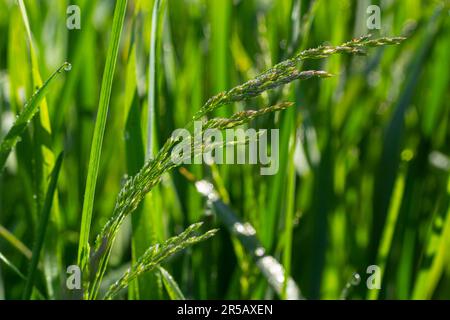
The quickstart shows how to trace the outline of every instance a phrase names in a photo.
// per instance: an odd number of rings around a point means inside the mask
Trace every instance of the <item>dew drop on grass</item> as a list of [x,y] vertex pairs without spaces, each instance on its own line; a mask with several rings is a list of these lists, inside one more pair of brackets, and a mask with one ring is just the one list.
[[72,67],[72,64],[71,64],[67,62],[66,62],[64,66],[64,70],[67,71],[71,71]]
[[359,274],[358,273],[354,273],[351,280],[351,284],[354,286],[356,286],[360,284],[361,280],[361,278]]
[[257,257],[261,257],[265,255],[265,249],[263,247],[259,247],[255,250],[255,254]]

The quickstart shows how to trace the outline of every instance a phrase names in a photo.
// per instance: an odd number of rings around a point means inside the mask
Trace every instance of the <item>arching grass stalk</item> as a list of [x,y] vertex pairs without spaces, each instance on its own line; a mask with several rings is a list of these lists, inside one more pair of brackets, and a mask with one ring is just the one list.
[[31,120],[37,113],[39,109],[39,106],[48,91],[50,85],[57,77],[60,74],[65,70],[70,70],[70,64],[66,62],[58,68],[31,97],[24,107],[21,113],[17,117],[13,125],[0,144],[0,172],[1,172],[11,151],[20,140],[21,136],[28,126]]
[[[171,150],[178,143],[175,139],[169,138],[154,159],[147,161],[140,171],[134,176],[129,178],[119,193],[112,216],[97,237],[90,256],[88,275],[89,285],[87,289],[89,299],[95,299],[107,265],[114,240],[118,230],[124,219],[136,209],[145,196],[149,192],[160,182],[162,175],[177,166],[171,160]],[[305,80],[313,77],[324,78],[330,77],[332,75],[324,71],[299,71],[296,66],[299,61],[310,59],[322,59],[338,53],[345,53],[363,55],[366,48],[400,43],[404,38],[397,37],[391,38],[370,39],[368,35],[345,43],[340,46],[323,46],[303,51],[292,58],[282,62],[253,79],[209,99],[194,117],[192,121],[201,119],[209,113],[220,107],[234,102],[246,100],[257,96],[268,90],[279,87],[298,79]],[[226,120],[222,119],[214,119],[207,122],[210,127],[221,129],[233,127],[249,121],[256,115],[261,115],[257,111],[253,111],[257,113],[239,113]],[[263,113],[272,112],[278,110],[279,106],[272,106]]]
[[224,105],[254,97],[255,97],[266,91],[291,82],[297,79],[307,79],[311,77],[328,77],[331,75],[322,71],[302,71],[297,70],[297,64],[302,61],[314,59],[323,59],[335,54],[348,53],[348,54],[365,55],[367,48],[398,44],[406,39],[403,37],[398,37],[370,39],[370,34],[359,38],[354,39],[339,46],[323,46],[303,51],[292,58],[285,60],[259,75],[257,77],[227,91],[210,98],[194,117],[197,120],[206,114]]
[[108,111],[113,80],[121,35],[127,6],[127,0],[118,0],[116,6],[113,21],[111,40],[109,45],[101,89],[98,112],[94,130],[94,134],[89,161],[87,179],[84,197],[81,226],[79,246],[78,249],[78,263],[81,267],[83,271],[88,261],[89,253],[89,238],[95,192],[102,147],[103,139]]
[[130,267],[120,279],[111,286],[105,296],[105,299],[112,299],[121,289],[126,287],[134,279],[140,275],[157,267],[162,261],[187,247],[212,237],[218,230],[211,230],[201,235],[197,236],[195,234],[203,224],[201,223],[196,224],[192,225],[180,234],[167,240],[164,243],[155,245],[149,248],[144,254],[136,263],[134,266]]

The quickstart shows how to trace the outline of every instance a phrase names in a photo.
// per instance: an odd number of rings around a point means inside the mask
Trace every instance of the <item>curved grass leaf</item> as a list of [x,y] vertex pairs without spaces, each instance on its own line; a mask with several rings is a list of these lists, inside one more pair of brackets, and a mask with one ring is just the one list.
[[[389,253],[391,249],[392,244],[396,225],[398,220],[399,213],[405,186],[405,179],[404,174],[400,172],[395,184],[394,192],[391,198],[391,201],[386,221],[386,225],[384,229],[381,239],[380,246],[378,250],[377,263],[381,270],[381,275],[384,275],[385,270]],[[368,299],[377,300],[380,292],[380,290],[370,290],[368,294]]]
[[[34,201],[36,205],[37,212],[41,211],[44,205],[44,201],[47,190],[47,182],[46,178],[50,175],[55,163],[56,158],[52,148],[52,125],[50,119],[48,103],[45,96],[39,104],[39,109],[38,116],[33,119],[32,155],[34,164]],[[58,192],[56,189],[55,194],[55,202],[52,209],[50,223],[48,227],[49,237],[53,237],[58,240],[46,242],[44,245],[44,250],[46,254],[43,261],[45,277],[48,293],[50,298],[56,298],[56,293],[59,289],[59,282],[58,275],[62,275],[61,261],[60,259],[63,255],[63,250],[62,243],[59,238],[56,238],[61,225],[62,217],[59,209]],[[24,26],[26,31],[29,48],[29,53],[31,64],[31,75],[33,86],[37,88],[42,86],[42,78],[40,73],[40,69],[43,64],[39,58],[39,46],[35,45],[26,7],[23,0],[17,0]],[[35,9],[33,3],[28,2],[32,13]],[[71,67],[68,63],[64,70],[70,71]]]
[[97,178],[100,161],[102,145],[109,105],[112,86],[119,46],[127,5],[127,0],[118,0],[115,9],[110,43],[109,45],[101,89],[97,118],[95,125],[89,162],[86,186],[83,205],[80,238],[78,250],[78,263],[84,271],[89,255],[89,237]]
[[13,147],[20,141],[20,137],[28,126],[31,120],[36,114],[39,109],[40,102],[42,101],[48,91],[50,85],[55,78],[65,70],[69,70],[70,64],[67,62],[60,66],[34,94],[26,104],[21,112],[16,119],[12,127],[6,135],[0,145],[0,171],[2,170]]
[[149,78],[148,101],[147,137],[147,150],[146,159],[151,159],[154,155],[154,151],[156,147],[156,125],[155,114],[156,102],[157,80],[157,71],[158,51],[161,41],[161,28],[166,0],[155,0],[153,7],[151,29],[149,64]]
[[163,283],[166,290],[171,300],[185,300],[185,298],[181,290],[176,282],[167,270],[166,271],[163,267],[159,266],[159,270],[162,277]]
[[[135,211],[145,196],[149,192],[160,182],[162,175],[177,166],[171,160],[171,151],[177,142],[174,138],[169,138],[154,159],[147,161],[138,173],[127,181],[119,193],[113,214],[96,239],[93,250],[90,255],[90,268],[89,273],[93,280],[88,298],[95,299],[109,259],[113,242],[122,223],[127,216]],[[255,97],[268,90],[279,87],[298,79],[308,79],[314,77],[323,78],[331,75],[324,71],[299,71],[296,66],[299,61],[309,59],[316,59],[325,58],[338,53],[363,54],[366,48],[400,43],[405,38],[381,38],[372,40],[367,36],[350,41],[340,46],[327,46],[303,51],[293,58],[284,61],[253,79],[226,92],[221,93],[208,100],[198,113],[194,116],[193,120],[199,119],[223,105]],[[80,238],[80,245],[88,249],[88,234],[92,212],[93,190],[94,185],[88,184],[86,201],[90,207],[83,211],[82,234]],[[230,121],[239,125],[241,120],[239,115]],[[98,169],[99,159],[95,159],[95,165]],[[222,122],[217,128],[223,127]],[[85,253],[82,257],[88,257]],[[83,260],[84,265],[88,262]],[[88,193],[88,188],[92,189]],[[91,197],[90,201],[87,197]]]
[[235,235],[245,249],[253,258],[256,264],[266,279],[269,284],[278,295],[289,300],[296,300],[303,299],[299,287],[291,277],[286,277],[286,271],[280,263],[273,257],[266,254],[266,249],[262,246],[257,237],[254,227],[248,223],[241,222],[231,208],[221,201],[212,184],[204,180],[195,183],[198,192],[210,201],[217,216],[231,234]]
[[446,198],[447,210],[441,214],[437,215],[433,222],[425,253],[425,263],[422,265],[417,277],[412,295],[412,299],[417,299],[421,300],[426,299],[432,299],[434,293],[445,270],[445,266],[449,264],[450,260],[450,176],[447,183],[447,196]]
[[16,249],[28,259],[31,259],[32,255],[32,253],[30,249],[21,241],[17,237],[4,227],[0,224],[0,237],[4,238],[7,242],[8,242]]
[[0,261],[1,261],[7,266],[16,274],[21,278],[21,279],[26,280],[26,276],[10,261],[0,252]]
[[37,268],[42,247],[43,247],[46,232],[49,221],[50,214],[56,188],[58,178],[62,163],[63,157],[63,152],[58,157],[54,167],[49,185],[45,199],[44,205],[41,214],[38,228],[38,232],[36,240],[33,247],[33,251],[25,288],[23,295],[23,299],[28,300],[31,296],[32,289],[34,284],[34,280]]

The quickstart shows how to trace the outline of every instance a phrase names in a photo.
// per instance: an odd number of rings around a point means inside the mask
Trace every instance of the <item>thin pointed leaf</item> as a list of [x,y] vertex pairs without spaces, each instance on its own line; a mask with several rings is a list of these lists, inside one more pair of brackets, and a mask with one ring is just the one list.
[[170,273],[161,266],[158,268],[162,276],[163,283],[166,290],[171,300],[185,300],[185,298],[182,292],[177,283],[170,274]]
[[33,289],[35,275],[39,261],[39,259],[44,242],[46,232],[49,221],[50,214],[56,188],[58,178],[62,163],[63,157],[63,152],[58,157],[54,168],[52,174],[51,178],[45,199],[44,205],[41,214],[39,224],[37,237],[33,247],[33,252],[28,274],[27,281],[23,295],[23,299],[27,300],[31,297],[32,287]]
[[24,107],[22,111],[16,119],[12,127],[4,138],[0,146],[0,171],[2,170],[11,151],[20,140],[20,137],[28,126],[31,120],[36,114],[39,109],[39,106],[48,91],[49,86],[58,75],[69,68],[70,64],[66,62],[61,66],[59,67],[33,95]]

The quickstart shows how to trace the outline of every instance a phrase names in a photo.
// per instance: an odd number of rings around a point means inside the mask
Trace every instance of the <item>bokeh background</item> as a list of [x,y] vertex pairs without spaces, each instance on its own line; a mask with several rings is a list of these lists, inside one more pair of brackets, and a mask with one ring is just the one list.
[[[241,220],[251,223],[266,251],[280,261],[306,298],[323,299],[450,299],[450,131],[449,127],[450,15],[448,1],[416,0],[400,1],[300,0],[167,0],[162,9],[156,61],[156,138],[160,147],[174,129],[183,127],[210,96],[251,79],[269,67],[305,49],[324,44],[338,45],[361,35],[408,37],[402,44],[368,50],[367,56],[336,55],[326,59],[305,62],[300,68],[333,72],[334,78],[298,82],[267,93],[258,98],[225,107],[216,112],[218,116],[229,116],[235,111],[265,106],[278,101],[294,101],[296,107],[250,122],[250,128],[280,128],[280,170],[275,176],[261,176],[259,165],[186,166],[191,173],[214,183],[223,199]],[[72,70],[59,77],[47,95],[49,125],[41,135],[36,122],[27,130],[0,177],[0,252],[22,272],[26,273],[39,216],[36,203],[42,198],[36,150],[43,145],[50,158],[64,149],[65,157],[57,188],[59,213],[53,213],[40,266],[38,286],[46,299],[64,298],[65,269],[76,262],[84,190],[106,52],[110,37],[115,0],[24,0],[43,80],[65,61],[72,63]],[[176,170],[165,176],[161,184],[149,194],[142,208],[123,225],[113,251],[106,280],[111,279],[149,246],[181,232],[189,224],[203,220],[206,228],[221,228],[215,237],[176,256],[164,264],[186,297],[197,299],[279,299],[238,239],[214,216],[195,186]],[[147,127],[149,57],[153,0],[129,0],[112,92],[94,206],[93,235],[97,233],[111,215],[117,195],[127,175],[133,175],[144,162]],[[24,25],[16,0],[0,0],[0,128],[3,135],[33,92],[30,50]],[[119,297],[133,299],[168,299],[157,273],[146,276]],[[10,268],[0,262],[0,299],[20,298],[25,282]],[[66,26],[68,5],[78,5],[81,10],[81,30],[69,30]],[[381,9],[381,30],[367,30],[367,6],[378,5]],[[381,290],[367,290],[368,266],[377,264],[382,272]],[[353,280],[357,272],[361,281]]]

